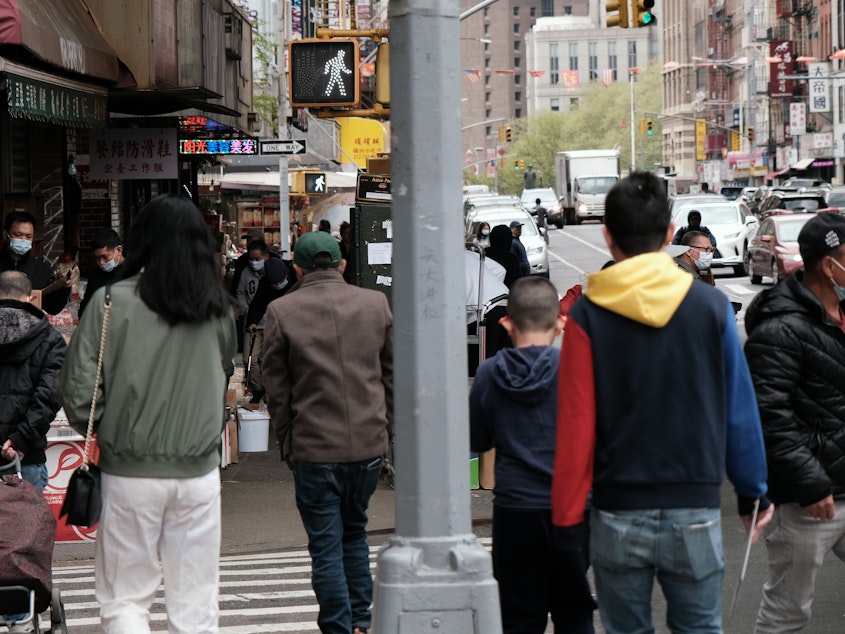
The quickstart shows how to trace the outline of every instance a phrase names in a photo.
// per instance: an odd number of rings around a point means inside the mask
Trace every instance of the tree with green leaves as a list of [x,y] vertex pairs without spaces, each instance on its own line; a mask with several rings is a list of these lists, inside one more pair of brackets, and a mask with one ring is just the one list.
[[[508,147],[508,158],[502,160],[499,172],[499,189],[501,193],[519,194],[523,188],[523,172],[512,169],[513,161],[522,159],[525,165],[532,165],[536,175],[536,187],[555,187],[555,152],[567,150],[605,149],[619,148],[621,156],[622,169],[628,171],[631,165],[630,84],[620,79],[606,87],[600,81],[592,82],[584,88],[577,106],[568,112],[549,112],[510,121],[514,141]],[[644,115],[645,112],[657,113],[662,111],[662,82],[660,68],[647,68],[635,76],[634,97],[637,113],[634,121],[637,158],[636,164],[639,169],[651,169],[662,163],[662,138],[659,119],[656,115]],[[652,118],[654,131],[652,136],[640,135],[639,118]],[[465,171],[466,182],[492,184],[492,179],[478,178]]]

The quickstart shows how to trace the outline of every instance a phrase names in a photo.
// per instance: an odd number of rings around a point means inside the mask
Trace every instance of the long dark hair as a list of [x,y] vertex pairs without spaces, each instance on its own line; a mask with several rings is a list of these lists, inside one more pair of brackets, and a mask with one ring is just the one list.
[[126,244],[127,249],[125,279],[143,270],[138,286],[138,292],[145,305],[172,325],[183,323],[201,323],[213,317],[220,317],[229,314],[231,304],[223,286],[213,238],[198,209],[186,198],[171,193],[154,197],[139,213]]

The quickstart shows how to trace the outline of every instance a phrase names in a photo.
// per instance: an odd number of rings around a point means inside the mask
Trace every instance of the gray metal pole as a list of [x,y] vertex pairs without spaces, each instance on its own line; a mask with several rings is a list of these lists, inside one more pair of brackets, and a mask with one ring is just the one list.
[[637,164],[635,148],[635,129],[634,131],[636,113],[634,93],[634,73],[633,69],[629,69],[630,95],[630,136],[631,158],[631,164],[630,171],[632,172],[636,170],[636,162]]
[[465,265],[461,194],[459,0],[455,0],[395,0],[390,3],[392,159],[393,278],[395,395],[396,535],[379,554],[374,596],[374,629],[377,634],[439,632],[498,634],[502,631],[498,595],[490,557],[471,532],[470,518]]

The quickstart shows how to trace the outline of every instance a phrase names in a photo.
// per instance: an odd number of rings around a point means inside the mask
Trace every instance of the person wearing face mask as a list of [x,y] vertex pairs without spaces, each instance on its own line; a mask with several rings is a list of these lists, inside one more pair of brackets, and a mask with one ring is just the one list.
[[91,242],[94,259],[97,266],[86,271],[82,277],[87,280],[84,296],[78,310],[78,314],[81,319],[83,313],[95,291],[100,288],[121,280],[123,276],[123,264],[124,260],[123,243],[118,233],[112,229],[106,228],[96,232]]
[[264,393],[260,369],[265,317],[266,310],[270,302],[283,296],[296,281],[293,272],[281,259],[271,259],[266,262],[264,267],[265,271],[259,282],[246,314],[246,330],[250,337],[255,337],[252,365],[252,370],[248,381],[252,396],[251,400],[254,404],[260,401]]
[[476,234],[473,239],[473,244],[480,246],[485,249],[490,246],[490,237],[491,229],[489,223],[483,221],[479,226]]
[[52,315],[58,314],[67,304],[73,285],[77,280],[73,274],[60,283],[51,266],[41,259],[32,254],[32,248],[35,237],[35,219],[30,213],[22,211],[13,211],[6,215],[3,224],[3,245],[0,249],[0,272],[11,270],[19,271],[28,277],[34,290],[44,291],[41,301],[41,309]]
[[710,268],[713,257],[713,246],[707,235],[699,231],[690,231],[685,234],[681,244],[689,248],[674,259],[677,265],[682,269],[711,285],[716,286],[714,276]]
[[830,550],[843,560],[845,551],[845,336],[842,303],[845,298],[845,217],[835,213],[822,213],[806,222],[797,238],[804,267],[755,297],[744,318],[748,335],[745,352],[755,388],[767,453],[769,497],[778,505],[766,536],[769,576],[765,583],[754,634],[808,631],[816,578]]

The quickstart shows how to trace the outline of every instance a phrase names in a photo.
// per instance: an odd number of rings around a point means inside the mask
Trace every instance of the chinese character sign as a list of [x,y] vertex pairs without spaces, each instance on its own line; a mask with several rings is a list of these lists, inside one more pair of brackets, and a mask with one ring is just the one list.
[[771,63],[770,68],[770,97],[777,98],[791,98],[794,93],[794,81],[790,79],[786,79],[786,76],[793,74],[794,70],[793,43],[790,41],[770,41],[770,54],[773,58],[777,58],[781,61]]
[[96,180],[162,179],[176,179],[178,175],[178,150],[176,129],[131,129],[109,129],[102,131],[91,130],[90,170],[89,178]]
[[811,113],[820,112],[827,112],[831,110],[831,98],[830,65],[827,63],[809,63],[808,68],[809,110]]
[[790,118],[789,123],[791,136],[804,135],[806,134],[806,105],[803,103],[790,103]]
[[179,154],[205,154],[228,155],[233,154],[252,155],[258,153],[258,146],[254,139],[179,139]]

